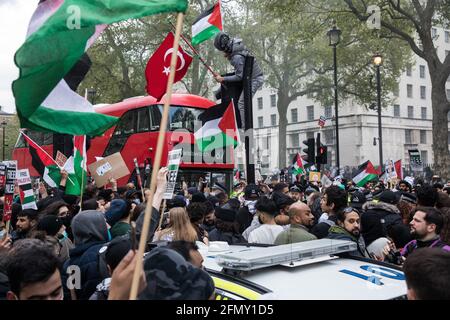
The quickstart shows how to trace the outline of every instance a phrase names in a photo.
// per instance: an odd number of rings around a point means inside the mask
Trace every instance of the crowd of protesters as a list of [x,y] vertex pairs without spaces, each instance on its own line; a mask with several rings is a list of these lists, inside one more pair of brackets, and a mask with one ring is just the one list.
[[[214,299],[215,288],[212,278],[203,268],[203,258],[197,245],[208,246],[211,242],[224,241],[230,245],[237,244],[280,245],[326,238],[352,241],[356,243],[357,250],[346,254],[403,266],[408,284],[408,297],[412,299],[449,299],[450,213],[450,186],[437,181],[430,185],[417,178],[413,185],[403,179],[389,189],[383,182],[370,182],[359,188],[351,181],[340,181],[328,186],[302,180],[292,184],[283,183],[274,179],[269,183],[247,184],[244,179],[235,184],[231,191],[218,181],[211,186],[201,179],[193,188],[186,185],[163,205],[163,196],[167,182],[167,169],[162,167],[157,178],[157,187],[151,205],[151,218],[144,261],[139,261],[134,250],[142,232],[146,205],[150,195],[149,190],[141,190],[132,183],[120,188],[114,179],[103,189],[89,183],[81,197],[66,195],[64,186],[65,172],[60,187],[51,189],[41,185],[36,210],[30,209],[23,210],[18,200],[12,206],[11,230],[5,230],[5,224],[0,225],[0,299],[21,300],[32,299],[101,300],[128,299],[133,273],[137,263],[143,263],[138,299]],[[417,269],[429,270],[424,274]]]

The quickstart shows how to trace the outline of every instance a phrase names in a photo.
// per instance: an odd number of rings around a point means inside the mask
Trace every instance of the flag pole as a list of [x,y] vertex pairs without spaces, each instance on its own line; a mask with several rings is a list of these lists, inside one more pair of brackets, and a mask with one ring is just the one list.
[[159,230],[160,229],[162,224],[163,216],[166,206],[166,199],[164,199],[162,208],[161,212],[160,217],[158,228],[157,230]]
[[[145,249],[149,231],[152,208],[152,204],[156,187],[157,178],[160,167],[165,136],[165,132],[167,125],[175,73],[176,65],[178,56],[175,54],[171,55],[170,73],[168,78],[167,89],[162,117],[161,121],[153,167],[151,179],[150,194],[145,210],[143,226],[140,238],[137,256],[138,262],[134,271],[132,284],[130,292],[130,300],[136,300],[138,292],[138,287],[143,265],[142,261]],[[173,48],[173,52],[178,52],[181,31],[183,23],[184,13],[179,12],[177,16],[177,21]]]
[[[197,51],[183,34],[180,34],[181,38],[190,48],[193,52],[199,59],[202,63],[214,76],[218,74],[212,70],[212,69],[200,55],[201,54]],[[173,29],[176,29],[172,22],[169,21]]]

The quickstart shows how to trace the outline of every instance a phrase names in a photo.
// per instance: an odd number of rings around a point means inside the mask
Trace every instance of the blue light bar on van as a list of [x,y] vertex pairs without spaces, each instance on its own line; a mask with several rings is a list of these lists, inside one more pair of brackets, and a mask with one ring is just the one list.
[[234,270],[247,271],[295,262],[311,260],[312,261],[324,261],[316,258],[357,250],[357,246],[355,242],[342,240],[322,239],[297,243],[268,247],[259,247],[248,251],[225,254],[216,256],[216,260],[219,265],[225,269]]

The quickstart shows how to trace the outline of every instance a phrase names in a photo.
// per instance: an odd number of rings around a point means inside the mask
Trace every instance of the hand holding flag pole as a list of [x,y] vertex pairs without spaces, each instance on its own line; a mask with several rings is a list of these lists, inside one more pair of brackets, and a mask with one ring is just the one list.
[[[172,96],[173,86],[176,71],[176,66],[178,57],[175,53],[171,55],[170,71],[167,84],[167,90],[160,127],[157,143],[156,151],[151,178],[150,193],[146,206],[141,234],[137,256],[138,261],[142,261],[146,246],[150,223],[153,199],[156,189],[157,176],[160,168],[165,134],[168,121],[169,109]],[[132,284],[130,292],[130,300],[136,300],[138,292],[140,278],[143,266],[143,263],[137,263],[134,271]],[[179,12],[177,16],[177,22],[174,41],[173,44],[173,52],[178,52],[181,32],[183,23],[184,13]]]

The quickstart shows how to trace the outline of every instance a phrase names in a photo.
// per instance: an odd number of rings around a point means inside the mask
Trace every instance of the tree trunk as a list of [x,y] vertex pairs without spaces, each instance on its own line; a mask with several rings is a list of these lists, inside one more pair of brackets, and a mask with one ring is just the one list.
[[198,57],[194,56],[192,64],[192,79],[191,88],[190,92],[197,95],[200,93],[201,85],[199,77],[199,61]]
[[450,155],[448,145],[448,113],[450,110],[450,104],[447,99],[445,87],[445,80],[437,71],[432,79],[432,105],[433,119],[432,128],[433,142],[434,164],[435,166],[434,173],[438,175],[446,181],[450,178]]
[[278,131],[279,139],[279,148],[278,146],[279,154],[279,160],[278,164],[280,169],[286,168],[286,158],[287,148],[286,139],[287,123],[288,125],[287,116],[287,109],[289,104],[288,97],[282,91],[278,93],[278,99],[277,106],[279,117],[279,133]]

